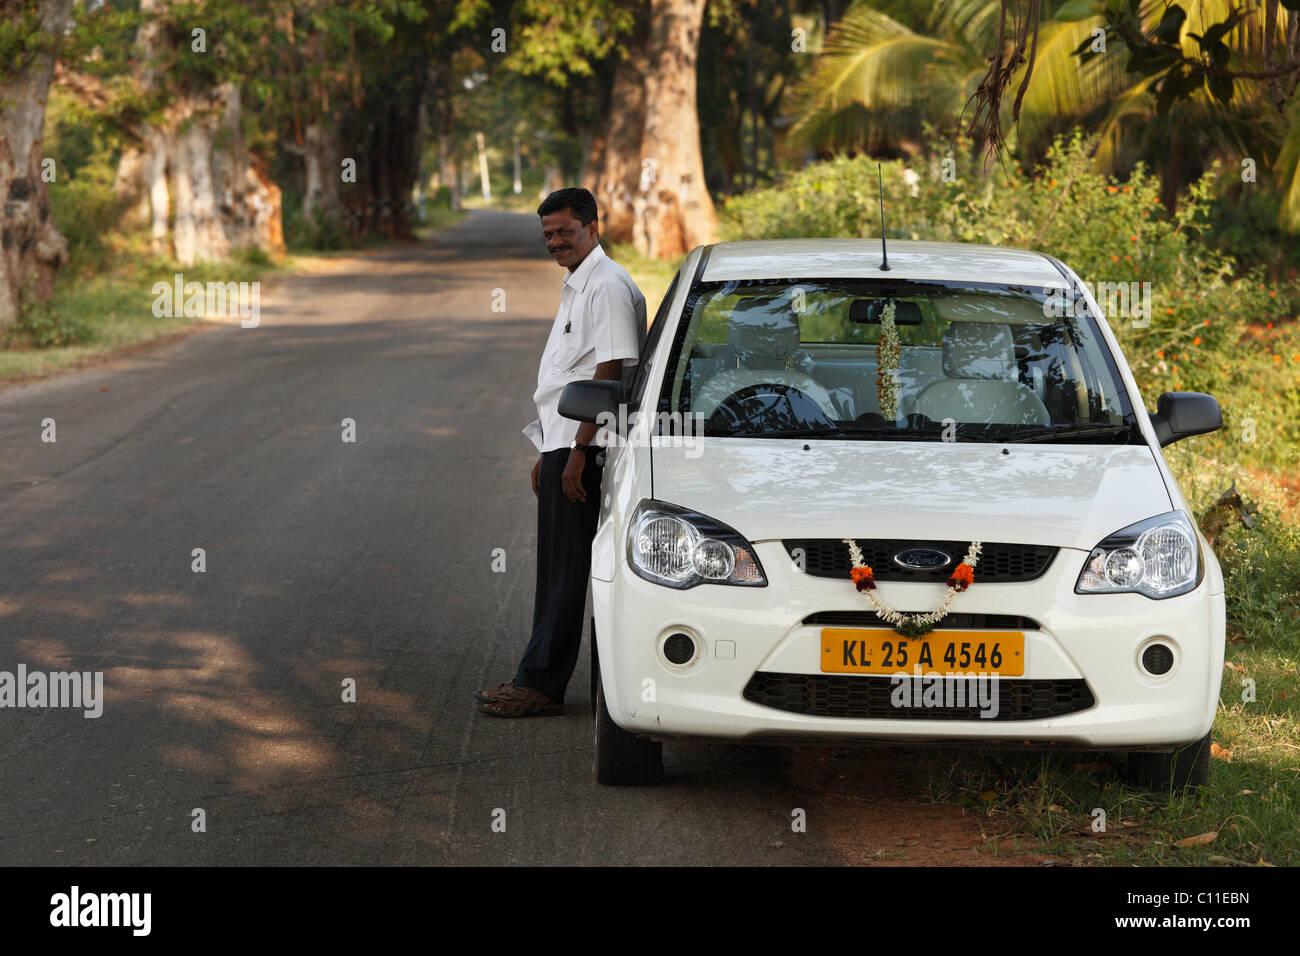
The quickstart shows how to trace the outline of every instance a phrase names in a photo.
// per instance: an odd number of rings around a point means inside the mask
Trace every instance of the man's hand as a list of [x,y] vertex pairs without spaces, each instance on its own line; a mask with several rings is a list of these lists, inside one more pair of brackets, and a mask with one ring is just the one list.
[[562,477],[562,485],[565,495],[573,502],[586,502],[586,493],[581,482],[581,477],[587,457],[583,451],[576,449],[571,449]]
[[539,496],[539,479],[542,462],[540,455],[531,473],[531,481],[532,487],[535,497]]

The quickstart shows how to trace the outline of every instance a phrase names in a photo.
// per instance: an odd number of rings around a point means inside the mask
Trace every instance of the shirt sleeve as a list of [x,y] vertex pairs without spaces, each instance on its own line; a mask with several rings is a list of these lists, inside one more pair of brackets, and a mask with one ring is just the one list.
[[637,310],[631,291],[618,280],[598,285],[591,294],[590,312],[596,364],[622,358],[624,366],[637,364],[639,353],[639,338],[637,324]]
[[539,452],[543,450],[543,442],[544,440],[543,431],[540,419],[535,419],[521,430],[524,435],[535,445]]

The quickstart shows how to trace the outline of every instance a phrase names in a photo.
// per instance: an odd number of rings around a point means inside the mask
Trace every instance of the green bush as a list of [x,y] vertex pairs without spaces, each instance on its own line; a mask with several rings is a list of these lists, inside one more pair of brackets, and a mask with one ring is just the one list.
[[29,298],[18,321],[5,330],[0,339],[0,347],[10,349],[42,349],[87,343],[93,339],[93,327],[82,320],[57,313],[50,303],[37,301]]

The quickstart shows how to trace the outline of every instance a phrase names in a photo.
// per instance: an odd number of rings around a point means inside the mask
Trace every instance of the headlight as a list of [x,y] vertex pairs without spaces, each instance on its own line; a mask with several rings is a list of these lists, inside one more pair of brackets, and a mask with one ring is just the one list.
[[1136,592],[1155,599],[1167,598],[1188,592],[1200,583],[1203,571],[1198,537],[1189,517],[1179,510],[1144,520],[1112,534],[1092,550],[1075,587],[1076,593],[1103,593]]
[[630,522],[627,543],[628,564],[639,576],[659,584],[678,589],[686,589],[705,583],[745,586],[766,586],[766,579],[752,545],[732,528],[714,519],[667,503],[646,499],[640,503]]

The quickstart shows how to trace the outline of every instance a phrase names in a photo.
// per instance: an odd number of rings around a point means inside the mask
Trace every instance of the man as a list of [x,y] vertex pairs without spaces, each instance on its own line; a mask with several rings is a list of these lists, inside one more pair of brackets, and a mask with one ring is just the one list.
[[599,245],[596,201],[587,189],[567,188],[551,193],[538,208],[543,237],[554,260],[569,271],[563,282],[560,305],[540,365],[534,400],[540,417],[523,429],[542,454],[532,469],[532,488],[538,500],[538,561],[532,634],[513,681],[477,693],[480,713],[511,718],[562,714],[565,689],[575,668],[581,642],[593,538],[599,514],[602,465],[593,442],[598,426],[562,418],[557,411],[560,394],[568,383],[583,380],[618,380],[624,367],[636,364],[645,332],[645,299],[625,269],[607,257]]

